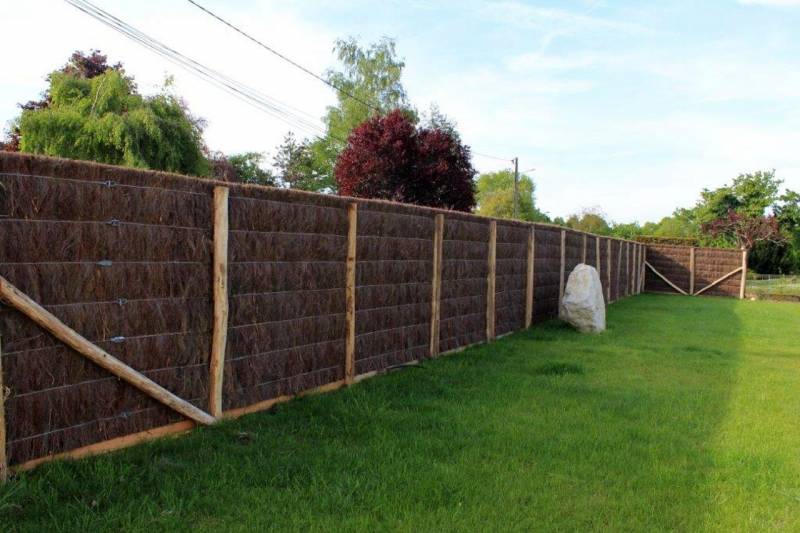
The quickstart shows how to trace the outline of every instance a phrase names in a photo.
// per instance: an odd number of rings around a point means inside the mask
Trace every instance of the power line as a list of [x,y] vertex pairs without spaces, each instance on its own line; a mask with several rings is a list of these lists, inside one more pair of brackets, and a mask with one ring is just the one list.
[[382,111],[379,107],[357,97],[350,92],[324,78],[262,42],[198,3],[193,0],[187,0],[188,2],[235,31],[249,40],[304,72],[339,92],[369,108],[379,113]]
[[471,150],[471,154],[490,159],[492,159],[500,161],[504,161],[510,163],[514,161],[514,159],[512,158],[507,158],[495,156],[478,152],[474,150]]
[[[198,62],[147,35],[107,12],[85,0],[64,0],[69,4],[93,18],[186,70],[251,105],[296,128],[301,129],[318,137],[326,134],[324,128],[317,124],[317,119],[303,111],[283,103]],[[331,134],[331,137],[342,143],[347,142]]]
[[[259,40],[220,16],[200,4],[194,0],[187,0],[188,2],[249,40],[297,68],[332,88],[340,93],[345,95],[359,103],[378,113],[382,112],[381,108],[377,105],[366,101],[356,96],[343,88],[324,78],[285,55]],[[511,162],[513,158],[506,158],[480,153],[473,150],[472,153],[482,157],[503,161]]]
[[[70,5],[189,72],[227,92],[238,99],[294,127],[305,131],[318,138],[326,136],[343,144],[347,144],[347,140],[327,132],[323,126],[318,123],[318,119],[299,109],[284,103],[202,64],[153,38],[97,6],[86,0],[64,0]],[[355,96],[318,75],[246,33],[192,0],[187,0],[192,4],[250,40],[322,82],[358,102],[378,112],[379,108]],[[479,152],[472,150],[473,155],[500,161],[512,162],[512,158],[505,158]]]

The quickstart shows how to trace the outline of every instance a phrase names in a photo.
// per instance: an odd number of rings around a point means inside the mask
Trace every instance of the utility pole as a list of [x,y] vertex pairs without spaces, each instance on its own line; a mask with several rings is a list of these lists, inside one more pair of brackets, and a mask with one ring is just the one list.
[[519,201],[519,180],[518,161],[518,157],[513,158],[514,166],[514,181],[513,204],[513,218],[517,219],[519,215],[519,209],[518,205]]

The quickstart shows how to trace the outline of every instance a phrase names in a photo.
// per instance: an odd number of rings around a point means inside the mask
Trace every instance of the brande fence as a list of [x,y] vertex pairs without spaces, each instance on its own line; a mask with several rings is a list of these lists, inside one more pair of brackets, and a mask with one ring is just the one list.
[[679,293],[689,295],[708,295],[744,298],[747,272],[747,253],[742,250],[691,247],[687,246],[647,244],[645,265],[647,269],[645,280],[645,291],[653,292]]
[[213,181],[66,160],[4,153],[0,154],[0,312],[2,359],[0,382],[11,392],[0,406],[0,467],[28,468],[53,456],[89,454],[264,408],[304,392],[332,389],[384,370],[482,342],[554,316],[569,272],[581,261],[597,266],[608,302],[642,291],[646,256],[643,245],[563,229],[379,201],[369,201]]

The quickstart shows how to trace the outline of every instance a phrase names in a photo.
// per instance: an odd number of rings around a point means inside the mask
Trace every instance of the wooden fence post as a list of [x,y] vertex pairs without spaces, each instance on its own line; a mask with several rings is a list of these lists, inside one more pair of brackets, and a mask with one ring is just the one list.
[[528,237],[527,252],[527,268],[526,291],[525,326],[527,328],[531,327],[533,316],[534,297],[535,251],[535,226],[531,225]]
[[615,297],[615,301],[619,300],[621,293],[621,275],[622,253],[622,241],[619,241],[618,253],[616,273],[617,287]]
[[225,355],[227,339],[228,319],[228,288],[227,284],[228,274],[227,270],[228,260],[229,192],[228,187],[216,186],[213,192],[213,278],[212,282],[213,306],[213,326],[209,373],[209,414],[218,419],[222,413],[222,402]]
[[561,232],[560,249],[560,275],[559,294],[558,299],[559,309],[564,294],[565,284],[565,248],[566,232],[562,228]]
[[349,385],[353,383],[355,376],[355,351],[356,285],[356,252],[357,230],[357,203],[352,203],[347,205],[348,227],[346,262],[346,312],[345,319],[346,323],[345,340],[345,383]]
[[600,237],[596,236],[595,235],[596,251],[595,249],[596,259],[596,265],[598,273],[598,276],[600,276],[601,270],[600,243]]
[[637,262],[636,267],[637,271],[636,284],[636,291],[637,295],[641,293],[642,264],[643,257],[644,251],[644,245],[639,243],[638,250]]
[[694,295],[695,291],[695,247],[690,247],[690,268],[689,291],[689,295]]
[[581,262],[584,264],[586,263],[587,251],[587,236],[584,232],[583,237],[583,243],[582,258]]
[[443,247],[444,214],[436,214],[434,222],[433,257],[432,292],[431,313],[430,349],[429,353],[430,357],[436,357],[439,353],[440,328],[441,284],[443,257],[442,259]]
[[496,275],[496,253],[497,225],[496,221],[492,220],[489,227],[490,233],[489,239],[488,262],[487,287],[486,329],[487,342],[495,338],[495,297]]
[[641,277],[640,281],[641,285],[640,292],[644,292],[646,287],[646,279],[647,271],[645,266],[647,259],[647,247],[645,244],[643,247],[643,252],[641,262]]
[[609,237],[607,240],[607,285],[606,289],[607,295],[607,303],[611,303],[611,296],[612,274],[612,241]]
[[747,265],[748,254],[747,250],[743,248],[742,251],[742,268],[740,288],[739,296],[740,300],[745,298],[746,285]]
[[632,273],[631,266],[632,266],[631,259],[631,242],[626,242],[626,274],[625,293],[625,297],[630,296],[631,282]]
[[7,394],[3,379],[2,352],[2,338],[0,335],[0,484],[6,481],[8,476],[8,464],[6,452],[6,435],[5,412],[5,401]]

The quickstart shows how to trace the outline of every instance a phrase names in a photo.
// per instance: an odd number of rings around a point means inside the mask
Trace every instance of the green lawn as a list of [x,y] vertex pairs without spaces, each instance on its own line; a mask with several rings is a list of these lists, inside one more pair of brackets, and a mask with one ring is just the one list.
[[771,279],[752,279],[747,281],[746,290],[748,295],[753,297],[765,299],[787,297],[800,299],[800,276],[784,276]]
[[480,347],[365,382],[347,390],[299,399],[267,412],[91,460],[48,464],[0,489],[0,530],[143,530],[394,530],[417,531],[448,530],[684,530],[745,531],[768,529],[800,531],[800,304],[646,295],[618,302],[609,308],[609,332],[599,336],[583,336],[554,321]]

